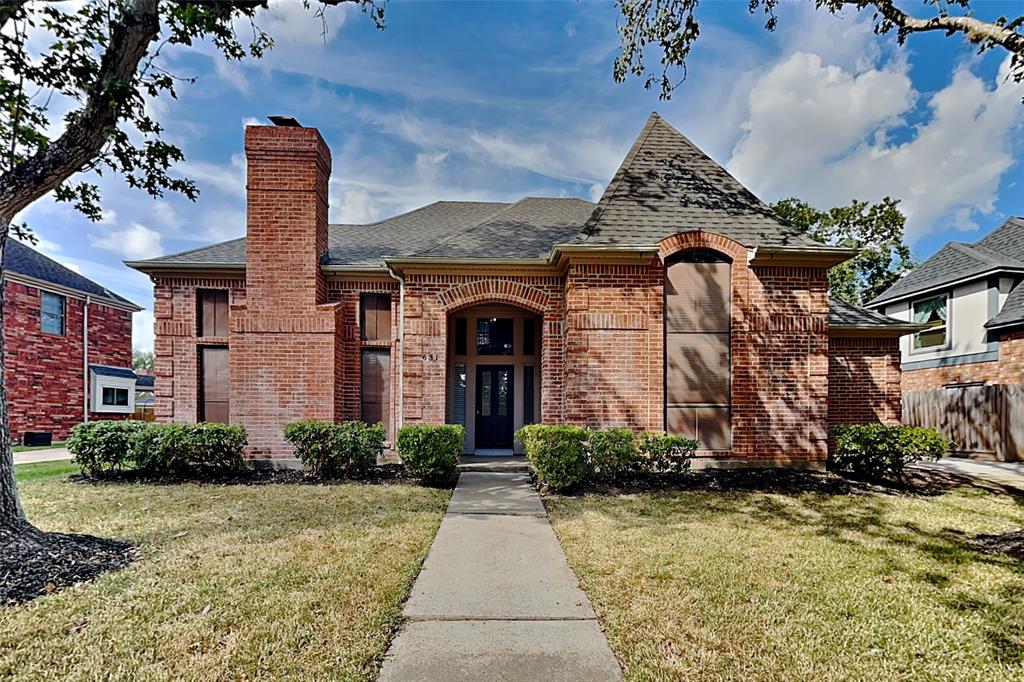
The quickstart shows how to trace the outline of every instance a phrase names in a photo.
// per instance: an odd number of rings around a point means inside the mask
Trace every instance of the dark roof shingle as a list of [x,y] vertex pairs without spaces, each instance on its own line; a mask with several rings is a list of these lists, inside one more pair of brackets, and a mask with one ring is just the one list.
[[890,328],[897,332],[907,333],[923,326],[889,317],[863,307],[854,305],[841,299],[829,297],[829,323],[831,328],[875,328],[882,330]]
[[86,294],[110,299],[124,305],[142,310],[136,304],[110,290],[51,259],[17,240],[9,239],[6,244],[3,263],[4,270]]
[[585,243],[643,245],[654,244],[678,232],[702,229],[728,236],[746,246],[789,246],[803,249],[827,247],[797,231],[700,149],[653,112],[640,135],[616,172],[584,229]]

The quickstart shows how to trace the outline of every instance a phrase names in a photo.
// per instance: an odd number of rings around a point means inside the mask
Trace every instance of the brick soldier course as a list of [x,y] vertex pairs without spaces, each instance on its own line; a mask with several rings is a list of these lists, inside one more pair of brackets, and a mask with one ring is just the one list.
[[[283,463],[292,457],[280,431],[290,421],[313,418],[332,422],[360,418],[372,391],[388,391],[369,400],[387,404],[389,434],[403,424],[459,422],[467,424],[467,454],[483,448],[489,437],[509,447],[511,429],[529,421],[686,432],[705,441],[704,461],[724,465],[819,465],[827,456],[827,427],[835,421],[896,422],[899,416],[899,336],[918,327],[828,299],[826,269],[853,254],[801,236],[662,118],[652,115],[597,205],[577,199],[526,198],[516,203],[440,202],[371,225],[330,225],[327,221],[331,152],[314,128],[253,126],[246,128],[248,214],[246,238],[128,265],[151,275],[155,286],[157,418],[188,423],[202,418],[203,390],[210,390],[199,363],[204,346],[227,347],[231,421],[247,426],[251,458]],[[202,336],[197,321],[201,291],[227,291],[231,321],[227,337]],[[667,288],[666,267],[676,263],[692,274],[728,267],[727,284],[701,283],[692,289]],[[383,294],[390,303],[390,335],[378,339],[362,327],[369,294]],[[668,405],[682,380],[694,398]],[[726,387],[705,405],[703,386],[717,382]],[[366,371],[387,362],[386,386]],[[666,362],[666,332],[680,345]]]

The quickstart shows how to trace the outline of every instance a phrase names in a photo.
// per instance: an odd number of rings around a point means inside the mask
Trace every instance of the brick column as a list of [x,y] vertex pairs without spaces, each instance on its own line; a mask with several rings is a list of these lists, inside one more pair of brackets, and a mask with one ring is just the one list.
[[291,451],[281,432],[286,423],[304,419],[337,420],[337,365],[341,303],[327,304],[327,286],[319,262],[327,248],[328,185],[331,166],[330,151],[315,128],[248,126],[244,137],[247,160],[247,221],[246,304],[232,306],[230,346],[231,406],[232,421],[245,425],[249,433],[249,456],[256,458],[291,457]]

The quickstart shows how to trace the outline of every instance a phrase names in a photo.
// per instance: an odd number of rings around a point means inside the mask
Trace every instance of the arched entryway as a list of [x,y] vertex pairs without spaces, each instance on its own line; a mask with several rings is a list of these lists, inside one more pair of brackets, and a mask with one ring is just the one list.
[[541,354],[542,330],[541,318],[530,310],[506,304],[483,304],[458,310],[448,315],[448,348],[446,414],[448,423],[464,425],[466,432],[465,453],[483,455],[511,454],[516,447],[513,435],[522,425],[536,422],[540,415]]

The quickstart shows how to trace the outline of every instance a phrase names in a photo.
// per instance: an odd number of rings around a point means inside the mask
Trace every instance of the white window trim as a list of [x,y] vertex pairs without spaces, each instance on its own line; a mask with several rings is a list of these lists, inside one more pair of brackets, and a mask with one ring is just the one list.
[[945,341],[943,345],[938,346],[918,347],[917,344],[920,333],[935,331],[939,326],[930,327],[922,332],[915,332],[910,339],[910,354],[915,355],[946,351],[952,349],[952,294],[947,292],[915,299],[909,302],[909,316],[912,323],[914,319],[915,304],[922,302],[944,297],[946,302],[946,317],[945,324],[940,326],[944,330]]
[[[106,376],[90,371],[91,377],[91,409],[92,413],[109,414],[135,414],[135,397],[136,383],[135,379]],[[104,388],[126,389],[128,393],[128,406],[123,406],[102,405],[102,394]]]

